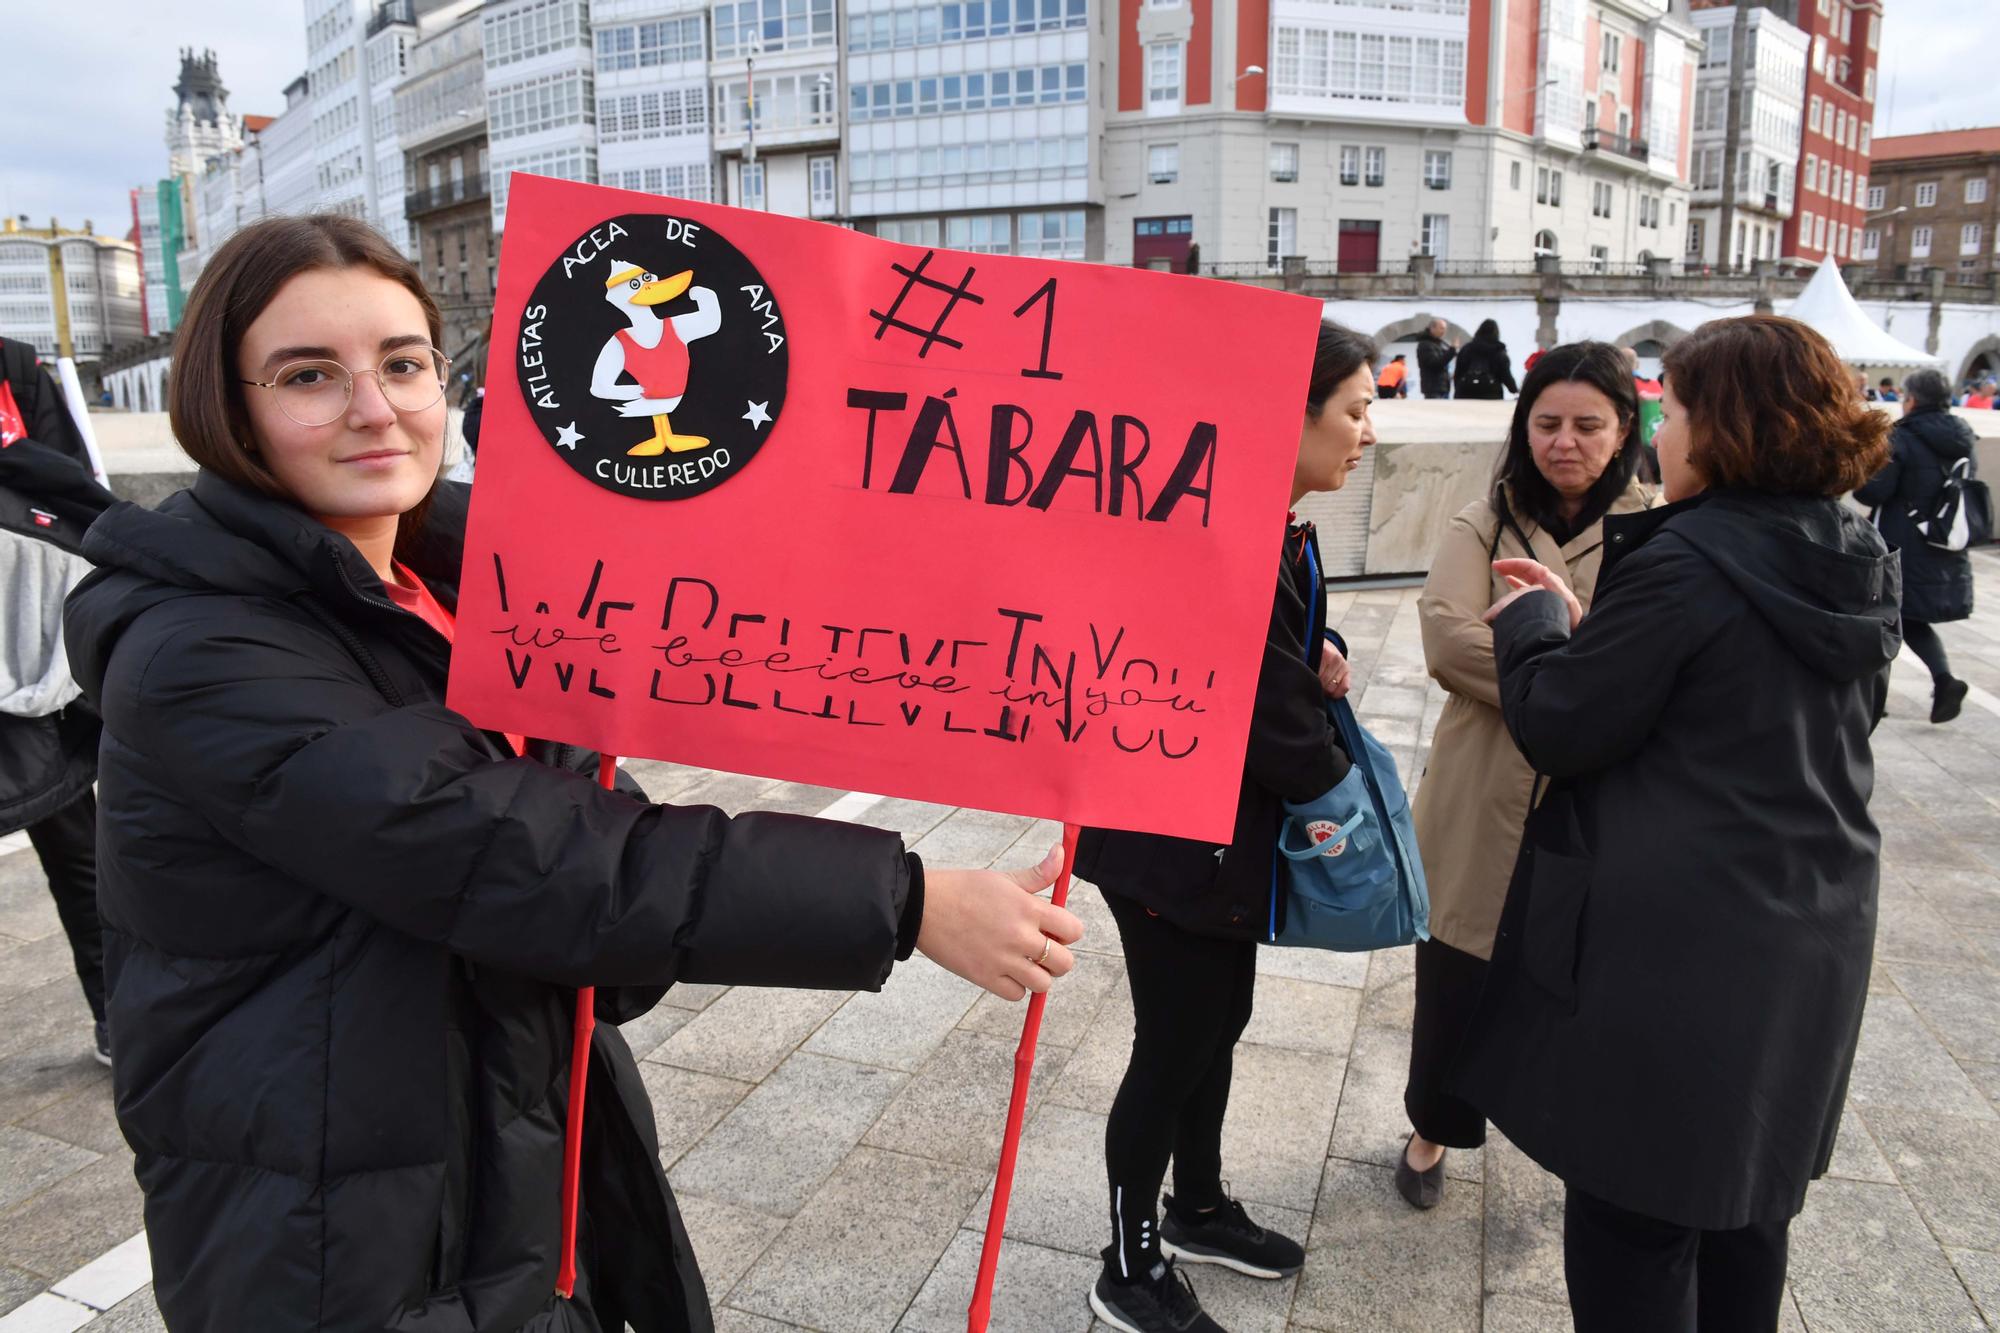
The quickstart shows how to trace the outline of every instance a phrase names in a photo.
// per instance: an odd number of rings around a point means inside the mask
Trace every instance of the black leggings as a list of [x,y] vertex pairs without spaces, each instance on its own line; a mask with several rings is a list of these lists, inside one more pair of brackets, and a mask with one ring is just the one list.
[[1904,641],[1927,667],[1935,684],[1951,678],[1950,666],[1943,642],[1934,626],[1928,623],[1906,619],[1903,623]]
[[1135,1034],[1130,1062],[1108,1117],[1105,1158],[1111,1194],[1113,1248],[1106,1258],[1123,1278],[1138,1279],[1155,1259],[1156,1205],[1171,1156],[1177,1211],[1206,1210],[1221,1202],[1220,1137],[1229,1094],[1234,1046],[1252,1015],[1256,943],[1193,935],[1123,896],[1104,893],[1119,928],[1135,1012]]
[[1450,1071],[1481,994],[1489,966],[1484,960],[1431,938],[1415,945],[1415,1004],[1405,1105],[1413,1129],[1427,1141],[1447,1148],[1474,1149],[1485,1144],[1486,1122],[1481,1110],[1446,1090]]
[[1571,1188],[1565,1197],[1564,1240],[1565,1271],[1576,1333],[1773,1333],[1778,1324],[1788,1257],[1788,1221],[1756,1223],[1732,1230],[1704,1231],[1644,1216]]

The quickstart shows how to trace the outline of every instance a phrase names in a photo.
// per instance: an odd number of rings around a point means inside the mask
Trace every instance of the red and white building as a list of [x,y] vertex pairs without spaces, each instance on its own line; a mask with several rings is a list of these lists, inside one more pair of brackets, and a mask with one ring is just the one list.
[[1362,271],[1401,267],[1415,253],[1460,262],[1527,261],[1541,254],[1610,264],[1679,255],[1685,220],[1696,33],[1658,0],[1403,0],[1337,4],[1324,0],[1115,0],[1104,148],[1104,259],[1182,267],[1195,246],[1202,263],[1281,265],[1291,255]]

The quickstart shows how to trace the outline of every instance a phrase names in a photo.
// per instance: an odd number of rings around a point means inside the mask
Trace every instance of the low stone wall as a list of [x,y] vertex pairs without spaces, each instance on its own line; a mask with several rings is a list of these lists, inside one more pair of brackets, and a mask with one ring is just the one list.
[[[1512,402],[1418,400],[1379,401],[1372,414],[1379,441],[1342,491],[1307,497],[1298,508],[1301,515],[1319,525],[1329,578],[1420,576],[1427,573],[1432,555],[1451,516],[1488,490],[1515,408]],[[115,491],[122,498],[150,506],[192,482],[193,464],[173,441],[165,413],[96,412],[91,416]],[[1981,475],[2000,484],[2000,411],[1959,411],[1980,437],[1978,456]],[[461,446],[458,411],[452,411],[447,442],[454,454]]]

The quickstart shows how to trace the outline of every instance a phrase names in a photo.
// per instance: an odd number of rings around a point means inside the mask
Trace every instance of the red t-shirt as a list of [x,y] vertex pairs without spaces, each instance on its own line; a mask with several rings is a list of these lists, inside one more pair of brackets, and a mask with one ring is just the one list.
[[[421,580],[406,566],[398,562],[394,567],[403,582],[389,581],[384,584],[386,594],[398,607],[418,616],[449,642],[455,641],[455,619],[435,598]],[[525,742],[523,736],[507,734],[506,738],[518,756],[524,752]]]

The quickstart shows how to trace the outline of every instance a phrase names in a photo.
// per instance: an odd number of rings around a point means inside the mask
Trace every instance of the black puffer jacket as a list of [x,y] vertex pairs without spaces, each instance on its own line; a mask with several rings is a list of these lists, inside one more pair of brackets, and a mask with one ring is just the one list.
[[1497,400],[1504,396],[1502,391],[1519,392],[1511,370],[1511,359],[1504,343],[1494,338],[1475,337],[1460,350],[1454,372],[1453,398]]
[[1161,835],[1092,828],[1081,830],[1076,872],[1103,889],[1134,900],[1192,933],[1220,938],[1264,939],[1272,927],[1276,841],[1284,801],[1304,802],[1325,793],[1345,777],[1351,765],[1330,722],[1317,668],[1325,642],[1326,600],[1313,526],[1305,523],[1287,529],[1273,610],[1253,705],[1252,720],[1232,840],[1229,846]]
[[1908,517],[1912,507],[1924,514],[1934,509],[1948,467],[1963,458],[1974,457],[1972,472],[1976,475],[1975,436],[1970,426],[1945,408],[1915,408],[1899,420],[1891,436],[1892,457],[1881,471],[1854,493],[1857,501],[1879,508],[1879,529],[1890,546],[1901,554],[1903,578],[1903,613],[1909,621],[1938,623],[1969,618],[1974,606],[1974,579],[1968,554],[1929,545]]
[[[847,988],[876,988],[889,971],[915,870],[893,834],[787,816],[653,806],[590,781],[591,756],[533,741],[526,760],[443,705],[449,646],[419,618],[396,608],[353,546],[293,508],[206,474],[155,512],[117,505],[91,529],[86,551],[99,568],[70,599],[67,628],[76,675],[102,710],[100,872],[118,1119],[137,1156],[159,1305],[174,1330],[396,1330],[400,1333],[710,1329],[706,1296],[659,1163],[651,1111],[628,1048],[603,1025],[593,1045],[583,1161],[584,1255],[576,1302],[553,1299],[573,988],[596,983],[600,1018],[629,1021],[677,980]],[[430,548],[411,563],[447,607],[455,605],[465,488],[444,485],[429,519]]]

